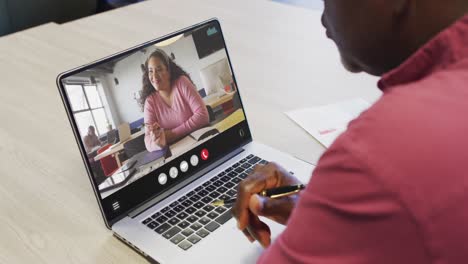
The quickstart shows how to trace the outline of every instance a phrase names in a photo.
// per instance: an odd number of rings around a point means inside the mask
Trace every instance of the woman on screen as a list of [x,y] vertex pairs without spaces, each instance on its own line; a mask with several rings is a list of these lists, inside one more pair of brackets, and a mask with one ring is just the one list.
[[145,144],[148,151],[154,151],[159,150],[192,132],[209,124],[209,117],[207,109],[202,99],[190,78],[188,74],[179,66],[160,48],[151,53],[144,66],[143,81],[140,103],[143,107],[144,111],[145,135]]

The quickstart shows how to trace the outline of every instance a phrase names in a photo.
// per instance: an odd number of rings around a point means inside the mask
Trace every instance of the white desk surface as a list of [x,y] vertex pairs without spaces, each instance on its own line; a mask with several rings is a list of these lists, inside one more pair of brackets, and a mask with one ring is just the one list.
[[287,110],[331,103],[347,98],[359,96],[372,102],[381,95],[375,86],[377,79],[362,75],[353,75],[343,71],[335,45],[326,38],[320,23],[320,14],[314,11],[263,0],[250,1],[210,0],[201,1],[183,0],[152,0],[61,25],[52,23],[0,38],[0,79],[2,83],[0,101],[0,173],[2,180],[0,187],[0,263],[147,263],[144,259],[113,238],[104,225],[63,106],[55,81],[56,76],[61,72],[212,17],[218,17],[221,21],[241,94],[254,138],[305,160],[315,163],[324,150],[317,142],[282,113]]

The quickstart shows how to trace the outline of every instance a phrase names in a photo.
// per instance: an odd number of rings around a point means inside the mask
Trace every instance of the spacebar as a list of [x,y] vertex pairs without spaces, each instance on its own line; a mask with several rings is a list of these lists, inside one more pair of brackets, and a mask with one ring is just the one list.
[[222,225],[223,224],[227,222],[228,220],[232,218],[232,214],[230,210],[227,210],[226,212],[221,215],[217,218],[216,217],[215,221]]

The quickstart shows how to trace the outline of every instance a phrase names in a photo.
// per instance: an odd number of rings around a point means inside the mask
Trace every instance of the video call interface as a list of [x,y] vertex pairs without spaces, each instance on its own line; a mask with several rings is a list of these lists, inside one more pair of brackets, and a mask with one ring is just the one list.
[[[217,24],[212,23],[178,35],[107,62],[95,66],[62,80],[75,122],[96,184],[103,199],[140,179],[174,159],[217,136],[245,119],[220,30]],[[211,158],[208,149],[202,149],[158,176],[157,181],[160,186],[167,185],[181,174],[196,169],[200,162]]]

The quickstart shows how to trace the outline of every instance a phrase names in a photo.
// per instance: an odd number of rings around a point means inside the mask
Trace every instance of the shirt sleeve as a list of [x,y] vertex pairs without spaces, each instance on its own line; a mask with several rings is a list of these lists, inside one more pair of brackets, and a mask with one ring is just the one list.
[[341,141],[331,147],[322,157],[306,189],[302,192],[297,206],[291,216],[285,230],[265,252],[259,259],[257,263],[309,263],[332,264],[362,264],[427,263],[421,236],[418,232],[418,227],[394,194],[386,189],[384,184],[378,181],[373,171],[350,152]]
[[181,124],[173,129],[172,131],[179,137],[183,136],[205,126],[209,124],[209,117],[207,109],[205,104],[203,100],[196,90],[196,88],[190,80],[186,76],[182,76],[179,80],[177,84],[181,86],[180,88],[182,95],[184,99],[189,106],[193,114],[191,117]]
[[[144,109],[144,123],[147,124],[152,124],[156,122],[160,123],[159,122],[156,115],[151,103],[152,101],[151,97],[148,97],[145,102]],[[159,141],[159,138],[154,138],[151,134],[149,130],[148,131],[145,124],[145,135],[144,139],[146,148],[149,152],[160,150],[162,148],[158,145]]]

